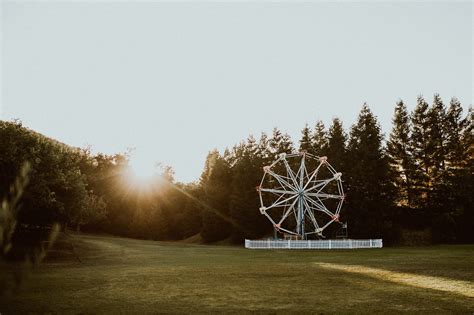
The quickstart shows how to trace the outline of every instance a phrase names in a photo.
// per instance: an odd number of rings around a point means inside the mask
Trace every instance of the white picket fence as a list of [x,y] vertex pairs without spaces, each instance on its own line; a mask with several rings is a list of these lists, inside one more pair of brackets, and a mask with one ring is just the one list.
[[272,239],[262,240],[249,240],[245,239],[245,248],[252,249],[351,249],[374,248],[382,248],[383,244],[382,239],[377,239],[355,240],[351,239],[331,240],[276,240]]

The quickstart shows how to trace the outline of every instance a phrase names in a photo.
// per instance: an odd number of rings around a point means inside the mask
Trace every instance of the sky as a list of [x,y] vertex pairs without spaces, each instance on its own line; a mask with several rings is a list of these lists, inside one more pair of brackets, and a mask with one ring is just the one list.
[[473,102],[473,2],[451,1],[386,2],[322,1],[155,1],[151,0],[53,1],[3,0],[1,6],[1,96],[0,113],[3,120],[20,119],[25,126],[73,146],[92,146],[93,151],[111,154],[135,148],[135,163],[145,167],[157,161],[173,167],[177,181],[190,182],[199,179],[208,152],[215,148],[222,150],[239,142],[251,134],[270,133],[275,126],[289,133],[296,143],[304,126],[321,120],[328,126],[334,117],[340,117],[347,129],[354,123],[363,103],[367,102],[380,121],[384,134],[389,135],[394,104],[402,98],[412,110],[419,94],[430,102],[437,92],[447,104],[451,97],[458,97],[466,110]]

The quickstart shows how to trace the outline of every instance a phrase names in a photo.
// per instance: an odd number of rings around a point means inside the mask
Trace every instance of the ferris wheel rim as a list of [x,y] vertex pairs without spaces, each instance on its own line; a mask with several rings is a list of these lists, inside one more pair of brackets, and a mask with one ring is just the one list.
[[[299,152],[297,153],[285,153],[278,155],[278,157],[272,164],[263,167],[264,173],[257,189],[259,193],[260,203],[260,211],[267,217],[277,230],[285,232],[289,234],[298,235],[305,237],[310,234],[317,234],[321,236],[323,231],[332,223],[336,221],[339,222],[339,216],[345,196],[342,184],[342,174],[336,171],[328,161],[326,156],[318,156],[305,152]],[[291,231],[281,226],[290,214],[294,214],[297,222],[297,226],[298,231]],[[278,223],[266,211],[283,206],[283,212]],[[265,205],[263,193],[271,193],[278,197],[276,201],[267,206]],[[324,165],[333,176],[323,180],[317,178],[319,172]],[[336,182],[337,193],[328,194],[321,191],[331,182]],[[320,162],[313,171],[309,172],[305,165],[307,157],[310,160],[317,160]],[[319,224],[315,216],[315,211],[326,214],[329,218],[325,224]],[[296,157],[301,158],[297,172],[292,169],[287,160]],[[278,174],[272,170],[279,162],[283,162],[287,175]],[[330,211],[323,201],[329,199],[338,200],[334,210]],[[268,188],[263,184],[269,179],[277,182],[282,187],[274,188]],[[313,225],[314,230],[305,231],[304,227],[306,216]],[[296,217],[295,206],[298,200],[298,218]],[[289,200],[293,203],[288,204]],[[299,227],[302,223],[303,228]],[[286,195],[286,198],[281,198]]]

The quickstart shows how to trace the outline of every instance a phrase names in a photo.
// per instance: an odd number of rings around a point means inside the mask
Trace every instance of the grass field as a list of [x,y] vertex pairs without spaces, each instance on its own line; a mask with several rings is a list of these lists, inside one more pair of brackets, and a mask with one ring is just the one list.
[[82,263],[72,255],[47,261],[35,269],[18,289],[2,297],[0,308],[0,314],[23,313],[199,313],[214,312],[237,313],[249,312],[266,313],[348,313],[425,312],[436,313],[457,312],[474,313],[474,246],[444,246],[327,251],[249,250],[240,247],[224,246],[209,246],[135,240],[120,238],[85,235],[71,235],[71,240]]

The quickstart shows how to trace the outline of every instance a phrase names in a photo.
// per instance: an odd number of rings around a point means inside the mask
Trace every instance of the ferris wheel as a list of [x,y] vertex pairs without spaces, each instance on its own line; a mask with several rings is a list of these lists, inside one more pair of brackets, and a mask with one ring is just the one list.
[[323,231],[334,222],[339,222],[339,214],[345,197],[342,184],[341,173],[337,172],[328,162],[326,157],[319,157],[303,152],[288,154],[283,153],[270,165],[263,168],[265,173],[257,189],[259,193],[261,206],[259,211],[268,218],[277,232],[293,235],[301,239],[306,239],[309,235],[314,234],[319,237],[323,237]]

